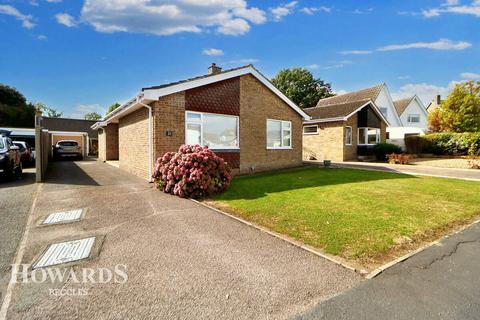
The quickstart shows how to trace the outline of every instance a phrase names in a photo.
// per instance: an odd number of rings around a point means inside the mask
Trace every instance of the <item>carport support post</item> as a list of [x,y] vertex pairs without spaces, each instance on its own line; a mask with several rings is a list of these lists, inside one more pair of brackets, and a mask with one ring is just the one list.
[[42,167],[42,128],[41,124],[42,120],[42,112],[37,110],[35,114],[35,156],[36,178],[36,182],[42,182],[43,178]]

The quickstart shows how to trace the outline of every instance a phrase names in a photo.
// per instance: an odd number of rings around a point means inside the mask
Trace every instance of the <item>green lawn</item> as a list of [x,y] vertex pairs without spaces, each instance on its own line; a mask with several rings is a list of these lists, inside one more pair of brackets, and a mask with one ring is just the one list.
[[416,177],[392,173],[345,169],[300,168],[292,170],[234,178],[228,191],[214,198],[214,203],[245,219],[300,240],[312,246],[320,248],[328,253],[338,255],[351,260],[374,259],[387,254],[402,240],[410,238],[416,243],[433,238],[457,225],[480,215],[480,183],[476,182],[426,177]]

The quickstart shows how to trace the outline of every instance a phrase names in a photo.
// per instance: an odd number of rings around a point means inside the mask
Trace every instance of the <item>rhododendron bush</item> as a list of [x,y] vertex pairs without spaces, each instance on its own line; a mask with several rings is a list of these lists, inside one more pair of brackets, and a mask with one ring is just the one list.
[[157,159],[154,172],[153,177],[158,186],[162,191],[182,197],[200,198],[221,192],[227,189],[232,179],[231,170],[227,163],[220,157],[207,147],[203,147],[198,145],[184,145],[179,148],[178,152],[169,152]]

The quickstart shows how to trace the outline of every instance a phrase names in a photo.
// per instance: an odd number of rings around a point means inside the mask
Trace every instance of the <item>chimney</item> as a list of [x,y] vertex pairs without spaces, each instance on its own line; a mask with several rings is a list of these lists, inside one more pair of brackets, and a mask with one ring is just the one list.
[[215,63],[211,63],[213,64],[208,68],[208,75],[212,75],[220,73],[222,70],[222,68],[217,66]]
[[441,95],[436,95],[436,104],[439,105],[441,104]]

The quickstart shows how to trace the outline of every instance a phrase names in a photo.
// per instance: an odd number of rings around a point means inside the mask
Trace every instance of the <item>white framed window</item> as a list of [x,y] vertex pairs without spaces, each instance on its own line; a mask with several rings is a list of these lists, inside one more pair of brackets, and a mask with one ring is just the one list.
[[318,125],[310,125],[308,126],[304,126],[303,129],[303,134],[307,135],[318,134]]
[[352,127],[350,126],[346,126],[345,129],[345,144],[348,145],[352,145]]
[[267,149],[290,149],[292,145],[292,125],[290,121],[275,120],[271,119],[267,119]]
[[388,116],[388,108],[385,107],[381,107],[379,108],[381,112],[384,116],[385,117],[387,118]]
[[408,114],[407,122],[410,123],[419,123],[420,121],[420,115],[418,114]]
[[212,149],[239,149],[239,120],[238,116],[186,111],[185,132],[185,144],[198,144],[203,146],[207,146]]
[[358,145],[374,145],[380,142],[380,129],[378,128],[373,128],[362,127],[358,128]]

